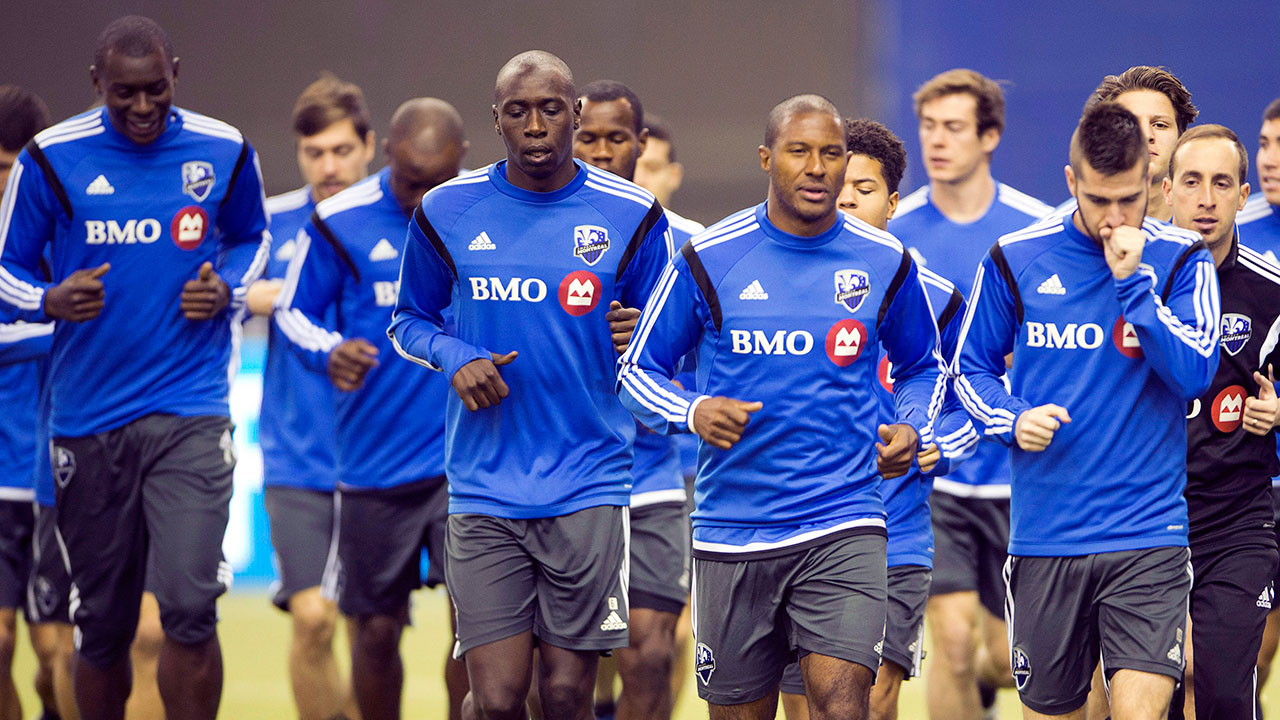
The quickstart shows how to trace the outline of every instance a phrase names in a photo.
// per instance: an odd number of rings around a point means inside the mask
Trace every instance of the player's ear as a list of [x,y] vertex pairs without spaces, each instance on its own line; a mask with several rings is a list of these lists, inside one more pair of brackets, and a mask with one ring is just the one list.
[[989,155],[993,153],[1000,141],[1001,137],[1000,131],[993,127],[980,134],[980,145],[984,153]]
[[573,128],[576,130],[580,127],[582,104],[582,98],[575,99],[573,112],[574,116]]
[[767,173],[770,169],[770,152],[769,148],[761,144],[758,148],[759,155],[762,169]]
[[463,140],[460,149],[459,155],[459,159],[465,156],[470,147],[470,144],[468,140]]
[[365,164],[372,162],[377,144],[376,132],[371,129],[367,131],[364,141],[364,145],[363,152],[365,156]]
[[501,137],[502,135],[499,119],[498,109],[496,104],[491,106],[494,120],[494,128],[496,133]]
[[1172,182],[1170,178],[1166,176],[1162,181],[1162,195],[1167,205],[1171,206],[1173,205],[1171,196],[1172,192]]
[[175,81],[177,80],[179,73],[179,64],[180,58],[175,56],[171,61],[171,70],[172,80]]
[[1244,209],[1244,206],[1251,192],[1251,188],[1250,183],[1246,182],[1241,185],[1239,205],[1237,211],[1238,212]]
[[637,138],[637,156],[643,153],[646,147],[649,136],[649,128],[642,128]]
[[91,64],[89,68],[89,75],[92,86],[96,94],[103,96],[104,92],[100,85],[100,79],[98,70],[95,64]]
[[1076,180],[1073,168],[1069,163],[1064,168],[1065,177],[1069,192],[1072,197],[1076,197]]
[[899,192],[895,191],[888,196],[888,210],[886,216],[886,220],[891,219],[896,211],[900,197]]

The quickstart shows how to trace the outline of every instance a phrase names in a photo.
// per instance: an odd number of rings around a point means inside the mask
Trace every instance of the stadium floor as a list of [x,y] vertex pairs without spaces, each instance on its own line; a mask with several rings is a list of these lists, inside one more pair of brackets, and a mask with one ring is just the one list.
[[[221,618],[220,631],[225,663],[225,685],[220,717],[236,720],[283,720],[295,716],[285,668],[289,628],[286,618],[268,602],[265,588],[239,588],[220,601]],[[445,693],[442,677],[442,663],[451,640],[445,596],[441,592],[423,591],[415,594],[414,627],[405,634],[403,645],[405,668],[404,718],[443,718],[445,709]],[[35,661],[29,645],[20,645],[15,662],[15,678],[27,718],[36,717],[39,705],[31,685]],[[926,719],[923,682],[912,681],[903,686],[900,717],[907,720]],[[677,703],[676,720],[696,720],[707,717],[706,704],[697,698],[691,682]],[[1010,690],[1000,693],[1001,720],[1021,718],[1016,694]],[[1264,707],[1280,707],[1280,690],[1270,683],[1263,696]],[[344,652],[338,655],[345,674],[349,659]],[[340,627],[338,643],[345,648],[345,634]],[[26,637],[25,629],[18,636]]]

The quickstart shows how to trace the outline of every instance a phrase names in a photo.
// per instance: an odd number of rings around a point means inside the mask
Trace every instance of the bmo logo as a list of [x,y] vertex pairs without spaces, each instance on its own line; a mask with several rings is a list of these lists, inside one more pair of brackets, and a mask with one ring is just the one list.
[[1222,390],[1215,398],[1211,406],[1211,419],[1216,428],[1222,433],[1231,433],[1241,426],[1243,408],[1246,395],[1245,387],[1238,385],[1232,385]]
[[806,355],[812,350],[814,343],[812,335],[805,331],[793,331],[777,330],[771,334],[761,330],[731,330],[732,352],[736,354],[777,355]]
[[1142,358],[1144,355],[1134,326],[1122,317],[1117,320],[1113,330],[1113,341],[1118,351],[1127,357],[1134,358]]
[[494,277],[469,277],[472,290],[472,299],[481,301],[528,302],[540,302],[545,299],[547,291],[545,283],[537,278],[530,278],[524,279],[517,277],[506,280]]
[[561,306],[569,314],[573,316],[582,316],[588,314],[597,306],[603,293],[603,287],[601,282],[595,274],[589,271],[582,270],[569,273],[562,281],[559,287],[558,295]]
[[1101,346],[1104,336],[1102,328],[1095,323],[1068,323],[1060,327],[1055,323],[1042,323],[1028,321],[1026,325],[1026,346],[1033,348],[1066,349],[1095,349]]
[[827,333],[825,347],[828,358],[839,367],[845,367],[855,362],[863,352],[868,338],[867,330],[861,322],[855,319],[845,319],[834,324]]
[[180,209],[171,222],[171,235],[174,242],[178,247],[184,250],[193,250],[200,245],[207,232],[209,224],[209,217],[206,211],[200,206],[193,205]]
[[130,218],[122,225],[114,220],[101,221],[93,220],[85,220],[86,244],[95,245],[149,244],[154,242],[161,236],[162,226],[158,220],[149,218],[139,220]]
[[374,297],[376,306],[381,307],[395,306],[399,293],[399,280],[395,281],[375,281],[373,284]]

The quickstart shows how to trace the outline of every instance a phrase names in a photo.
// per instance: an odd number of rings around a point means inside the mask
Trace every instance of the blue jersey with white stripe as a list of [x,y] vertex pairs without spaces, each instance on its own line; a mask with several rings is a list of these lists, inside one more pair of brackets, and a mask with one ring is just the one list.
[[[631,504],[636,507],[659,502],[684,502],[687,498],[684,481],[683,455],[687,448],[691,449],[696,464],[697,437],[690,435],[667,436],[651,432],[641,426],[637,431],[634,447],[634,458],[632,470],[633,481]],[[664,210],[670,229],[669,257],[673,257],[686,242],[705,229],[701,224],[682,217],[668,209]]]
[[[543,193],[520,189],[506,180],[506,160],[459,177],[428,192],[410,225],[399,296],[389,333],[404,356],[442,371],[445,384],[467,362],[517,350],[516,360],[498,369],[511,393],[497,406],[469,413],[454,392],[449,391],[446,410],[446,457],[451,513],[478,513],[511,518],[555,517],[598,505],[629,505],[635,424],[613,393],[615,355],[605,314],[615,298],[626,307],[642,307],[667,258],[668,224],[655,197],[634,184],[575,160],[577,174],[562,189]],[[457,327],[445,327],[445,311],[451,311]]]
[[[889,224],[889,229],[912,253],[917,262],[951,281],[964,297],[969,297],[974,273],[986,252],[999,237],[1027,226],[1052,211],[1048,205],[1003,183],[996,183],[996,196],[986,213],[980,219],[964,224],[953,222],[941,213],[931,200],[929,186],[922,187],[903,198]],[[962,497],[1004,498],[1009,496],[1009,454],[1007,449],[992,441],[978,444],[973,456],[952,473],[935,479],[935,490]]]
[[[0,207],[0,303],[18,312],[17,319],[44,322],[44,291],[78,270],[112,264],[104,278],[105,306],[98,318],[82,323],[58,323],[52,338],[50,377],[53,407],[52,430],[55,436],[84,436],[112,429],[148,414],[227,415],[232,327],[243,311],[244,292],[265,266],[269,242],[258,156],[234,127],[190,111],[172,108],[161,136],[148,145],[138,145],[114,129],[102,108],[86,112],[45,130],[18,156]],[[201,322],[187,321],[178,306],[182,288],[209,261],[231,290],[231,303],[216,318]],[[52,281],[46,281],[40,267],[47,246],[52,266]]]
[[385,332],[396,297],[408,217],[398,205],[389,187],[389,170],[384,170],[321,202],[300,235],[273,318],[296,352],[316,373],[325,372],[329,353],[344,340],[362,338],[378,349],[378,365],[369,370],[360,389],[352,392],[336,391],[335,430],[338,487],[345,489],[384,489],[444,474],[444,420],[441,407],[449,385],[438,373],[431,373],[397,356]]
[[[932,441],[932,419],[941,406],[944,388],[934,320],[911,258],[894,237],[842,213],[831,229],[813,237],[792,236],[770,223],[764,203],[731,216],[694,238],[667,267],[643,313],[631,345],[619,361],[619,393],[627,407],[650,428],[666,433],[687,432],[697,404],[710,395],[763,402],[739,443],[726,452],[702,443],[695,489],[694,550],[704,555],[774,552],[837,532],[884,531],[885,517],[875,459],[876,428],[880,418],[876,347],[883,345],[898,369],[895,399],[897,420],[915,426],[923,443]],[[697,351],[696,388],[682,389],[671,382],[682,357]]]
[[[1243,210],[1236,214],[1236,223],[1240,241],[1272,261],[1280,264],[1280,206],[1269,204],[1263,194],[1259,192],[1248,199]],[[1273,486],[1280,486],[1280,475],[1272,479]]]
[[45,368],[53,327],[51,323],[0,322],[0,408],[4,408],[0,415],[0,501],[30,501],[34,494],[33,487],[38,438],[40,380]]
[[[334,455],[334,389],[326,374],[307,365],[289,346],[289,342],[273,321],[269,326],[268,349],[263,376],[263,391],[259,423],[259,438],[263,456],[264,483],[269,486],[292,487],[331,492],[335,486],[336,461]],[[266,207],[270,216],[274,241],[264,278],[283,280],[315,206],[310,187],[303,188],[267,199]],[[326,327],[336,327],[336,304],[330,306],[322,316]]]
[[[1012,447],[1011,555],[1067,556],[1187,544],[1186,467],[1186,406],[1208,387],[1217,368],[1220,312],[1218,284],[1213,259],[1197,235],[1148,218],[1142,224],[1146,242],[1138,272],[1123,280],[1114,280],[1100,245],[1077,229],[1070,216],[1045,221],[1000,239],[980,267],[961,336],[956,387],[967,409],[989,435]],[[1070,415],[1043,452],[1023,452],[1012,439],[1016,420],[1026,409],[1050,403],[1065,407]],[[1014,353],[1011,390],[1004,385],[1005,356]]]

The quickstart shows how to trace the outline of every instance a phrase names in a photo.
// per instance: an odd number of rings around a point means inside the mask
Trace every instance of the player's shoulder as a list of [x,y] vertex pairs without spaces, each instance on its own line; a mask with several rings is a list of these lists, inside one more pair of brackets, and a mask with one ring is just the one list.
[[706,227],[700,223],[682,216],[675,212],[669,208],[664,208],[664,212],[670,226],[674,230],[685,234],[691,237],[704,231]]
[[1203,240],[1198,233],[1178,227],[1166,222],[1147,217],[1143,221],[1142,228],[1148,247],[1144,253],[1153,248],[1167,248],[1178,254]]
[[584,199],[596,206],[607,206],[610,214],[619,213],[643,219],[654,207],[660,207],[652,193],[637,185],[614,174],[575,160],[586,174],[581,194]]
[[1245,207],[1236,215],[1236,223],[1242,225],[1246,224],[1269,217],[1275,213],[1274,207],[1270,204],[1261,192],[1250,197],[1246,202]]
[[900,199],[891,222],[900,222],[916,211],[926,206],[929,201],[929,186],[926,184]]
[[999,256],[1012,266],[1031,259],[1046,251],[1056,249],[1061,243],[1060,235],[1066,232],[1065,223],[1070,221],[1068,216],[1049,215],[1034,221],[1024,227],[1000,236],[995,243]]
[[462,172],[427,192],[420,204],[420,208],[432,224],[436,224],[447,218],[455,216],[471,207],[479,200],[496,192],[494,185],[490,180],[490,174],[496,165],[492,164],[481,168]]
[[676,252],[673,261],[679,268],[688,265],[688,260],[684,255],[686,246],[704,267],[729,266],[747,250],[761,240],[763,236],[757,213],[759,206],[752,206],[731,214],[694,235]]
[[103,110],[99,108],[94,108],[69,118],[53,125],[37,134],[34,138],[34,143],[41,151],[47,151],[53,147],[67,143],[73,143],[100,135],[105,131],[105,120]]
[[285,214],[303,211],[310,208],[312,195],[310,186],[304,186],[297,189],[266,198],[264,206],[269,215],[274,218]]
[[315,205],[315,214],[326,223],[331,224],[342,219],[344,215],[378,204],[384,198],[384,193],[382,180],[387,170],[371,175]]
[[876,251],[887,252],[896,262],[900,262],[900,256],[906,252],[905,247],[894,233],[874,227],[849,213],[840,211],[839,220],[842,224],[842,237],[845,242],[852,242],[859,245],[872,248]]
[[205,142],[216,145],[227,145],[234,148],[238,151],[245,143],[245,139],[239,129],[230,124],[212,117],[182,108],[175,107],[173,110],[181,120],[183,131]]
[[1024,215],[1030,220],[1038,220],[1054,212],[1052,207],[1038,199],[1006,184],[997,182],[997,200],[999,204]]
[[923,266],[917,265],[917,272],[920,280],[926,287],[936,291],[940,294],[945,295],[950,295],[959,291],[952,282]]
[[1237,243],[1237,261],[1238,265],[1252,272],[1267,284],[1273,294],[1280,292],[1280,264],[1263,254],[1242,243]]

